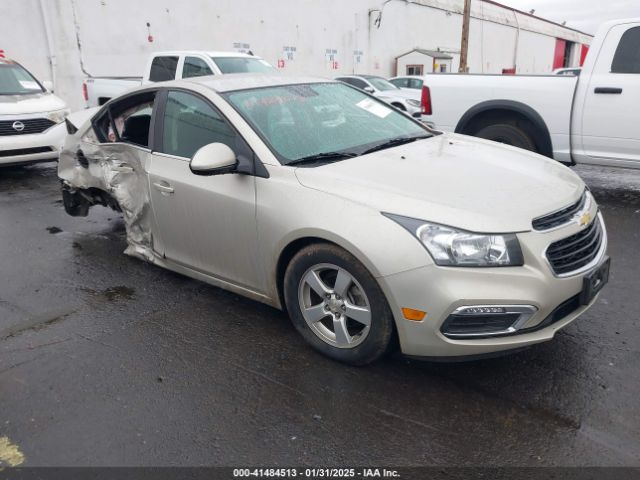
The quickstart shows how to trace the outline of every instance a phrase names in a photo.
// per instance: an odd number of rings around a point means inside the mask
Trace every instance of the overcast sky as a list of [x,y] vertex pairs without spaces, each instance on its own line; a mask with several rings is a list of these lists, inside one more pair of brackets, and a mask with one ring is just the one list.
[[640,17],[640,0],[497,0],[498,2],[526,12],[535,9],[535,15],[560,23],[567,20],[567,26],[589,33],[594,34],[600,24],[605,21],[613,19],[635,17]]

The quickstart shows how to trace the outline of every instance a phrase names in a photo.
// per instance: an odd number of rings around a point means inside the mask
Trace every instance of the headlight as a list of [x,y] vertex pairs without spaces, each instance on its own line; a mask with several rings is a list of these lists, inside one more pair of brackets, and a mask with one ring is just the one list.
[[417,100],[412,99],[408,99],[406,100],[407,104],[408,104],[414,107],[421,107],[421,102]]
[[63,109],[61,110],[53,111],[46,114],[46,118],[57,124],[62,123],[65,119],[70,113],[70,109]]
[[520,266],[524,264],[522,252],[516,234],[486,234],[469,232],[446,226],[415,219],[389,214],[384,215],[395,221],[412,233],[423,245],[439,266],[478,267]]

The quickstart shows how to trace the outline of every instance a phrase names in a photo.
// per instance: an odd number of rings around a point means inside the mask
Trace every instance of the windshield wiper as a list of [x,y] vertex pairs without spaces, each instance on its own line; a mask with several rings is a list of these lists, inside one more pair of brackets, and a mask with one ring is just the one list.
[[314,163],[334,160],[335,161],[341,160],[343,159],[357,157],[358,154],[350,152],[324,152],[297,159],[287,163],[288,166],[305,164],[310,163]]
[[390,148],[401,145],[413,142],[417,140],[429,138],[432,136],[430,135],[419,135],[421,136],[407,137],[401,137],[392,139],[377,145],[365,151],[361,154],[363,155]]

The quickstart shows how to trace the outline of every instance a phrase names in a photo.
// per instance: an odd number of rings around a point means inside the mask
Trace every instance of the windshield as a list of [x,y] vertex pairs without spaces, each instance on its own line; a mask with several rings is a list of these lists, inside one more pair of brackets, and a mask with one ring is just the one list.
[[399,88],[388,81],[380,77],[366,77],[366,80],[373,85],[376,89],[380,91],[399,90]]
[[213,60],[223,74],[242,73],[266,73],[274,71],[274,67],[264,60],[258,58],[242,57],[212,57]]
[[340,83],[320,83],[270,87],[232,92],[225,95],[229,101],[265,140],[282,164],[298,163],[302,159],[331,153],[334,158],[336,152],[345,152],[343,158],[359,155],[371,149],[397,139],[413,139],[432,135],[429,130],[407,116],[386,104],[373,98],[358,90]]
[[18,64],[0,63],[0,95],[21,95],[37,93],[42,93],[44,90],[35,78],[31,74]]

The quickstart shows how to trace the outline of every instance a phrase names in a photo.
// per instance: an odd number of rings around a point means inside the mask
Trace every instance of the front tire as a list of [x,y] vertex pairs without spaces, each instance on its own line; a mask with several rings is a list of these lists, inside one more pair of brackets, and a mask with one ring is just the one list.
[[284,297],[288,312],[296,329],[314,349],[335,360],[353,365],[365,365],[378,359],[388,351],[394,331],[394,323],[392,314],[382,291],[374,278],[356,258],[339,247],[329,244],[314,244],[304,248],[293,257],[286,270],[284,280]]

